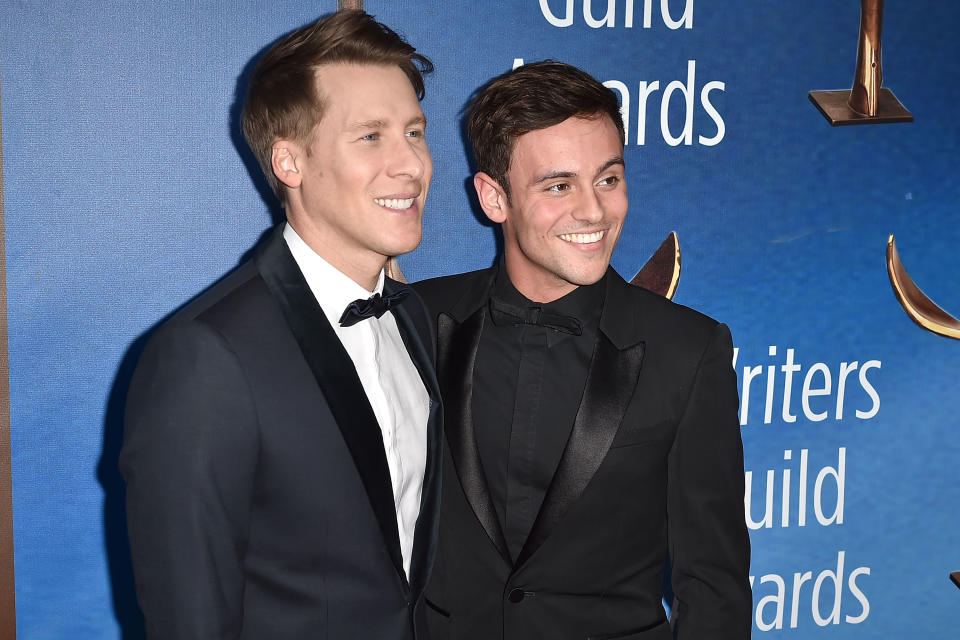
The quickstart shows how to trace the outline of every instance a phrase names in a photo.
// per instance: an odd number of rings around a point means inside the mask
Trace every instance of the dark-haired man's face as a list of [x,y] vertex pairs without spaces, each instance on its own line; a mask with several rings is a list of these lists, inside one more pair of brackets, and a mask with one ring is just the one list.
[[606,115],[591,119],[572,117],[559,124],[522,135],[515,142],[508,173],[511,195],[508,199],[498,184],[485,174],[476,174],[475,183],[482,206],[491,220],[502,223],[506,268],[513,285],[528,298],[537,302],[549,302],[569,293],[578,286],[593,284],[603,277],[618,239],[628,207],[621,139],[617,128]]
[[425,137],[425,118],[410,80],[398,66],[331,64],[319,68],[318,76],[324,103],[324,113],[316,128],[309,149],[296,149],[296,172],[282,174],[296,187],[288,189],[288,219],[304,240],[329,262],[351,277],[356,273],[378,272],[386,257],[408,253],[420,244],[422,215],[432,175],[432,161]]

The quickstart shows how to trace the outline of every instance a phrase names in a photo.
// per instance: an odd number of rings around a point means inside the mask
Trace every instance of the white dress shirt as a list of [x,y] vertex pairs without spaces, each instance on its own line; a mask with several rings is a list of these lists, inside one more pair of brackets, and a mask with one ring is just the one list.
[[416,522],[419,515],[422,485],[426,459],[426,431],[429,409],[429,397],[419,374],[404,345],[395,318],[390,310],[379,318],[371,317],[349,327],[341,327],[338,320],[350,302],[382,292],[384,279],[382,270],[374,291],[368,291],[327,262],[308,246],[288,223],[283,232],[284,238],[307,283],[352,361],[380,427],[391,479],[404,569],[409,580],[411,556]]

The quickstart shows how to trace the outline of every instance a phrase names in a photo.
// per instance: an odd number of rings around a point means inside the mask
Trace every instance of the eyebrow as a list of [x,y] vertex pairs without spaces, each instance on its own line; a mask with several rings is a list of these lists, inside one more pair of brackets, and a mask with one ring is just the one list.
[[387,125],[385,121],[377,119],[370,120],[352,123],[346,127],[350,130],[359,129],[371,129],[382,128]]
[[[388,124],[385,120],[379,119],[373,119],[365,121],[355,122],[347,126],[347,130],[366,129],[378,129],[385,128]],[[423,116],[417,116],[408,121],[405,125],[407,127],[414,125],[418,125],[426,126],[426,118]]]
[[[551,180],[561,178],[571,178],[579,176],[578,172],[573,171],[555,170],[534,177],[529,184],[533,186]],[[607,160],[599,169],[596,173],[596,176],[606,171],[610,168],[617,165],[626,166],[621,155]]]
[[606,171],[612,167],[618,165],[625,168],[625,163],[622,156],[618,156],[613,158],[612,158],[602,165],[597,172],[597,176],[598,175]]
[[569,178],[576,177],[579,173],[572,171],[555,170],[534,177],[529,184],[532,186],[555,179],[562,178]]

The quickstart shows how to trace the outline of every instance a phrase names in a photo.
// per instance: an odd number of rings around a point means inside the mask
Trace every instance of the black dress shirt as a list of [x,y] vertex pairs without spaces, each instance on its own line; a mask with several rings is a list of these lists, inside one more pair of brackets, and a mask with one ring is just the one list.
[[531,529],[570,433],[579,407],[594,346],[605,293],[604,279],[592,285],[579,287],[564,297],[544,305],[531,302],[514,288],[502,263],[491,294],[512,305],[525,308],[542,307],[544,311],[575,317],[583,328],[579,336],[535,325],[499,326],[492,322],[488,305],[474,372],[473,410],[476,438],[484,471],[497,513],[512,557],[517,558]]

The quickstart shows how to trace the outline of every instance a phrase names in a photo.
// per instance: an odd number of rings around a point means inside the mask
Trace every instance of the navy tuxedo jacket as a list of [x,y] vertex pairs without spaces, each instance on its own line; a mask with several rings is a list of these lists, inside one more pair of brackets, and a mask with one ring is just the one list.
[[[254,257],[183,309],[157,330],[139,361],[128,396],[121,470],[127,482],[129,531],[138,598],[145,615],[149,639],[253,639],[302,640],[307,638],[409,640],[422,635],[422,593],[435,548],[441,456],[441,405],[433,365],[433,337],[423,304],[414,294],[393,311],[406,347],[430,395],[426,469],[409,582],[403,572],[392,487],[380,430],[350,358],[324,316],[277,228],[258,248]],[[388,294],[399,284],[388,280],[384,287]]]
[[[484,307],[492,284],[494,269],[420,282],[416,287],[438,324],[437,370],[445,407],[444,479],[438,556],[427,590],[427,614],[432,640],[667,640],[675,636],[687,640],[741,640],[750,636],[752,603],[748,578],[749,542],[743,511],[744,474],[731,336],[725,325],[626,282],[611,269],[605,274],[606,294],[593,356],[572,431],[530,533],[516,560],[511,559],[486,480],[474,433],[472,413],[473,366],[485,317]],[[672,630],[661,603],[664,564],[669,550],[675,596]]]

